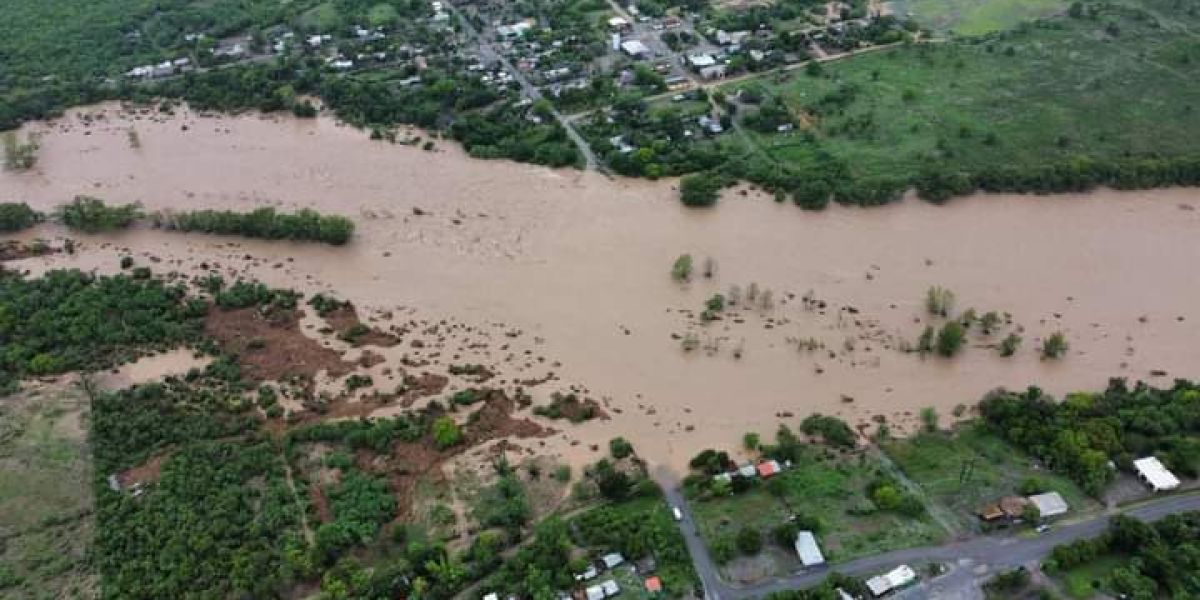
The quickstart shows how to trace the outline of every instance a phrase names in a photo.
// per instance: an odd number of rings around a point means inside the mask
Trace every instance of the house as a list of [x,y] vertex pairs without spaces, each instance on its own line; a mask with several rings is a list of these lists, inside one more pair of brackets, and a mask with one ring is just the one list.
[[665,79],[665,83],[668,87],[668,89],[674,91],[688,86],[690,82],[685,76],[672,76]]
[[623,30],[627,28],[631,25],[629,21],[621,17],[613,17],[608,20],[608,26],[613,29],[618,31]]
[[781,470],[779,463],[774,460],[768,460],[757,464],[757,471],[759,476],[765,479],[769,478],[779,473]]
[[977,511],[977,515],[985,522],[990,522],[1002,519],[1015,520],[1021,518],[1028,503],[1027,499],[1016,496],[1008,496],[1001,499],[997,502],[986,506]]
[[1151,456],[1136,460],[1133,463],[1139,478],[1149,486],[1155,492],[1172,490],[1178,488],[1180,484],[1179,479],[1172,473],[1155,457]]
[[1068,506],[1064,498],[1058,492],[1048,492],[1031,496],[1026,499],[1038,509],[1041,518],[1051,518],[1065,514],[1068,510]]
[[625,562],[624,557],[618,553],[611,553],[601,557],[601,560],[607,569],[611,569]]
[[583,572],[575,575],[575,581],[587,581],[592,579],[598,576],[599,572],[594,565],[589,565],[587,569]]
[[599,585],[591,586],[585,589],[586,600],[603,600],[605,597],[604,589]]
[[648,56],[650,52],[648,47],[639,40],[629,40],[621,43],[621,49],[628,55],[633,58],[644,58]]
[[811,567],[823,565],[825,561],[815,537],[811,531],[806,530],[798,532],[795,542],[795,549],[804,567]]
[[499,597],[497,593],[493,592],[487,594],[482,597],[482,600],[499,600]]
[[866,584],[873,596],[878,597],[882,596],[890,591],[902,588],[910,584],[916,580],[916,573],[912,568],[906,565],[901,565],[888,573],[867,579]]
[[712,66],[716,64],[716,60],[709,54],[701,54],[697,55],[689,55],[687,59],[690,65],[695,68],[702,68]]
[[599,585],[605,598],[610,598],[620,594],[620,589],[617,583],[613,580],[608,580]]
[[502,25],[496,28],[496,33],[501,37],[505,39],[511,39],[524,36],[533,26],[532,20],[526,20],[508,25]]
[[658,594],[662,592],[663,588],[661,580],[658,576],[653,576],[645,579],[645,588],[648,593],[653,594]]
[[[753,478],[758,474],[755,465],[749,463],[737,469],[737,475],[748,478]],[[701,116],[698,121],[701,126],[711,129],[711,123],[716,122],[719,128],[719,122],[706,116]]]

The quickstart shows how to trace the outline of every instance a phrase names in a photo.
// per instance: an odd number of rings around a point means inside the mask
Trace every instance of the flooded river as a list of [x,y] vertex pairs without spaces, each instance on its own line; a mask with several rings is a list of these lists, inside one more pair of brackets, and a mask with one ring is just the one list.
[[[804,212],[751,190],[730,190],[713,210],[688,210],[678,203],[672,183],[609,179],[600,175],[470,159],[451,143],[438,140],[435,151],[368,140],[365,133],[324,119],[310,121],[254,116],[207,118],[183,111],[172,117],[129,116],[108,105],[88,111],[102,117],[86,123],[78,113],[30,129],[42,132],[40,162],[31,173],[0,173],[0,201],[25,201],[44,211],[83,193],[118,202],[140,202],[147,211],[208,208],[305,207],[354,217],[359,234],[348,247],[261,242],[142,229],[104,237],[79,236],[84,252],[23,261],[33,271],[66,265],[115,271],[119,247],[185,270],[203,263],[237,264],[239,272],[306,291],[328,290],[371,310],[522,330],[532,349],[566,383],[578,383],[606,405],[612,419],[571,428],[547,443],[576,462],[591,457],[587,447],[623,434],[650,460],[679,466],[700,448],[738,446],[745,431],[773,432],[781,420],[794,426],[811,411],[839,414],[857,426],[881,414],[896,428],[913,427],[921,407],[936,407],[947,423],[956,404],[972,404],[994,387],[1040,386],[1055,393],[1102,388],[1110,376],[1144,378],[1166,386],[1172,377],[1200,377],[1194,346],[1200,334],[1200,213],[1200,189],[1124,193],[1110,191],[1050,197],[976,196],[939,207],[912,200],[882,208]],[[972,328],[967,349],[951,360],[904,353],[928,323],[923,296],[935,284],[954,291],[958,309],[1010,313],[1012,325],[989,337]],[[737,284],[744,294],[751,284],[771,292],[772,303],[733,309],[721,320],[703,325],[697,317],[706,299]],[[1040,339],[1058,330],[1066,334],[1071,350],[1058,362],[1039,358]],[[698,273],[685,285],[670,279],[671,263],[685,251],[695,258]],[[993,347],[1006,332],[1019,330],[1024,341],[1016,356],[1002,359]],[[62,236],[66,232],[48,224],[24,236]],[[691,330],[702,347],[685,353],[680,342]],[[712,279],[699,274],[707,256],[718,266]],[[819,348],[798,347],[810,338]]]

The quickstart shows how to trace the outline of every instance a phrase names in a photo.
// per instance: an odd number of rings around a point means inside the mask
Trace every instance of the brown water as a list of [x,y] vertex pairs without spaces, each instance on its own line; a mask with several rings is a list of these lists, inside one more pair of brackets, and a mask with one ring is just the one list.
[[[514,378],[547,369],[607,400],[612,420],[571,428],[548,443],[576,462],[592,456],[586,446],[623,434],[649,459],[678,466],[704,446],[736,447],[744,431],[772,432],[785,411],[791,425],[812,411],[840,414],[856,425],[882,414],[895,426],[912,426],[921,407],[936,406],[948,422],[952,406],[973,403],[991,388],[1035,384],[1056,393],[1103,387],[1110,376],[1149,378],[1167,384],[1172,376],[1200,376],[1193,349],[1200,330],[1200,279],[1191,274],[1200,257],[1200,189],[1046,197],[980,196],[937,207],[913,200],[873,210],[835,208],[813,215],[757,194],[729,192],[715,210],[689,211],[677,202],[671,183],[607,179],[599,175],[469,159],[447,141],[434,152],[366,140],[365,133],[331,122],[257,117],[202,118],[187,112],[160,122],[124,118],[110,105],[104,119],[86,127],[75,113],[42,129],[42,157],[34,173],[0,175],[0,200],[22,200],[47,210],[80,192],[159,209],[305,207],[355,217],[360,235],[345,249],[138,230],[107,237],[84,238],[81,254],[23,261],[32,270],[68,265],[114,270],[118,247],[161,258],[173,268],[193,268],[202,260],[279,285],[332,291],[357,303],[363,314],[396,311],[395,318],[451,319],[492,332],[489,351],[478,351]],[[974,331],[970,347],[952,361],[898,352],[899,340],[914,341],[925,325],[924,293],[931,284],[953,289],[960,309],[1008,311],[1026,339],[1016,357],[1003,359]],[[774,306],[703,327],[677,308],[697,312],[708,295],[753,282],[773,292]],[[718,276],[681,285],[669,279],[670,264],[682,252],[718,260]],[[1061,329],[1072,346],[1062,361],[1039,360],[1038,339]],[[684,352],[675,338],[691,328],[703,339],[722,338],[718,352]],[[514,328],[531,354],[507,361],[498,346]],[[799,298],[809,291],[829,304],[824,314],[803,308]],[[827,349],[801,352],[790,339],[818,338]],[[127,129],[137,129],[141,148],[130,147]],[[29,235],[63,235],[52,225]],[[412,349],[385,351],[390,361]],[[538,388],[541,399],[558,382]]]

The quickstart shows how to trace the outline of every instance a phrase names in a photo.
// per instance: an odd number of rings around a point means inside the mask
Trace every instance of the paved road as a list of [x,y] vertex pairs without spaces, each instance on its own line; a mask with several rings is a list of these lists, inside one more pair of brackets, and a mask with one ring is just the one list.
[[[866,576],[884,572],[901,564],[928,562],[954,563],[964,561],[987,566],[992,570],[1011,568],[1040,561],[1056,546],[1081,539],[1096,537],[1106,529],[1111,515],[1124,514],[1146,521],[1154,521],[1173,514],[1200,510],[1200,492],[1156,499],[1122,510],[1117,510],[1082,521],[1057,526],[1047,533],[1031,538],[1023,538],[1010,535],[978,537],[941,546],[909,548],[866,557],[838,564],[834,568],[841,573],[854,576]],[[745,586],[731,585],[721,580],[717,567],[698,533],[694,518],[679,488],[679,479],[667,468],[659,467],[653,474],[671,505],[680,508],[684,516],[679,525],[708,600],[737,600],[761,596],[777,591],[809,587],[817,584],[831,572],[829,567],[799,572],[792,575]]]
[[[446,2],[445,6],[451,10],[458,18],[464,29],[478,44],[482,58],[486,61],[494,60],[500,63],[520,85],[526,97],[535,101],[542,98],[540,91],[511,63],[503,53],[497,51],[476,29],[467,17],[452,2]],[[597,169],[600,165],[596,155],[587,142],[578,132],[570,121],[555,108],[551,107],[550,112],[559,123],[584,157],[587,169]]]

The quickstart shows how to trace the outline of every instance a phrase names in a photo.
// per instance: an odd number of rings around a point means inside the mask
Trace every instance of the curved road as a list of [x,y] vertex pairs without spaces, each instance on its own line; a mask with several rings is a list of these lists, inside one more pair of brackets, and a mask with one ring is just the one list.
[[1011,568],[1042,560],[1055,546],[1100,535],[1107,527],[1109,518],[1118,514],[1132,516],[1144,521],[1154,521],[1173,514],[1200,510],[1200,492],[1154,499],[1123,510],[1118,509],[1080,522],[1058,525],[1048,532],[1033,538],[1022,538],[1011,535],[983,536],[939,546],[909,548],[866,557],[827,567],[808,570],[746,586],[735,586],[721,580],[717,567],[700,536],[693,516],[679,488],[679,479],[666,468],[658,467],[653,476],[662,488],[667,502],[681,510],[683,517],[679,526],[708,600],[737,600],[762,596],[776,591],[809,587],[818,584],[833,570],[852,576],[874,575],[906,563],[933,562],[953,562],[966,559],[995,568]]

